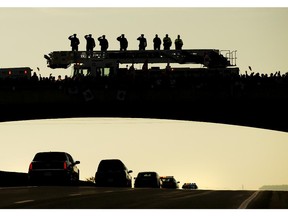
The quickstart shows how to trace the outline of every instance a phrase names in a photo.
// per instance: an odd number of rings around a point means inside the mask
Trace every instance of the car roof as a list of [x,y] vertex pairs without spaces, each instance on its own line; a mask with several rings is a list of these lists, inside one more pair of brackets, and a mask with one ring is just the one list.
[[33,161],[43,161],[41,160],[45,161],[50,160],[48,161],[53,160],[65,160],[67,159],[67,155],[69,155],[68,153],[64,152],[40,152],[36,153],[33,159]]
[[145,172],[139,172],[139,174],[157,174],[157,172],[152,171],[149,171]]
[[104,159],[102,160],[101,160],[99,164],[108,163],[114,163],[123,164],[124,166],[124,163],[119,159]]
[[57,151],[47,151],[43,152],[39,152],[35,154],[49,153],[58,153],[69,154],[67,152]]
[[120,169],[118,168],[122,169],[122,168],[126,170],[128,170],[124,163],[119,159],[103,159],[105,160],[101,160],[98,166],[98,172],[99,170],[108,169]]
[[100,161],[121,161],[122,162],[120,159],[103,159]]

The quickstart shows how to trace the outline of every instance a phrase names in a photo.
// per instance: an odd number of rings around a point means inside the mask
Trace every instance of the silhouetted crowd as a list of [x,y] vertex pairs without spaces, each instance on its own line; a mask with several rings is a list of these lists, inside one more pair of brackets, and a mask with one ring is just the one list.
[[65,76],[65,77],[58,76],[57,78],[53,76],[45,77],[37,76],[36,72],[30,79],[22,80],[0,80],[0,90],[19,91],[24,89],[29,90],[37,90],[46,89],[64,91],[68,93],[74,92],[75,89],[80,92],[88,89],[92,91],[97,89],[108,90],[120,90],[131,91],[144,90],[155,91],[162,90],[185,91],[190,92],[190,97],[235,97],[275,97],[288,98],[288,73],[282,74],[279,72],[269,74],[251,73],[247,73],[238,75],[221,75],[212,73],[208,75],[193,75],[192,72],[185,75],[173,74],[173,71],[169,73],[163,73],[163,71],[150,71],[150,73],[142,73],[144,70],[139,70],[137,75],[127,68],[121,68],[117,76],[101,76],[97,77],[85,76],[80,74],[72,77]]

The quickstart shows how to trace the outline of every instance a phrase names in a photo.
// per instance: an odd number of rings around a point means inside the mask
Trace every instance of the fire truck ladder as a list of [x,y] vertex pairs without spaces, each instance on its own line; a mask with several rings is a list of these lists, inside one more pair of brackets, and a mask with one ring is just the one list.
[[76,63],[85,63],[89,60],[94,62],[111,61],[123,64],[128,63],[167,63],[190,64],[204,64],[204,57],[208,55],[210,60],[210,64],[204,66],[213,68],[214,67],[226,68],[227,66],[231,66],[230,57],[225,57],[221,54],[219,50],[211,49],[188,49],[186,50],[151,50],[141,51],[137,50],[125,51],[94,51],[91,53],[84,51],[56,51],[52,52],[47,55],[43,55],[47,62],[48,67],[55,69],[56,68],[68,68],[71,64]]

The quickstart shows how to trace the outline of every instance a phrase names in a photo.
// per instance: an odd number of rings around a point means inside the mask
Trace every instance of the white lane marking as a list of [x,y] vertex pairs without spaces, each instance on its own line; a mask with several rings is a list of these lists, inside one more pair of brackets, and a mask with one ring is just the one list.
[[22,186],[18,187],[0,187],[0,190],[4,190],[15,189],[24,189],[37,187],[39,186]]
[[76,194],[69,194],[69,196],[80,196],[82,194],[78,193],[74,193]]
[[16,204],[21,204],[30,202],[34,202],[34,200],[25,200],[21,201],[13,202]]
[[257,191],[255,192],[243,202],[242,203],[238,208],[239,209],[246,209],[247,207],[254,198],[258,195],[259,191]]

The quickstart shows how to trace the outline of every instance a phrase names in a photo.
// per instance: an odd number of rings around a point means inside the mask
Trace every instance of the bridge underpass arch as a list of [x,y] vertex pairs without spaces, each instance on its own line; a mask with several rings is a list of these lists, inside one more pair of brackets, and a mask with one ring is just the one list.
[[212,100],[214,99],[204,100],[200,99],[187,102],[183,101],[147,101],[143,102],[135,101],[127,101],[117,98],[115,100],[103,102],[95,101],[87,101],[83,100],[77,103],[58,103],[50,102],[42,103],[2,104],[0,108],[1,113],[0,118],[0,122],[12,121],[42,119],[65,118],[85,117],[136,118],[145,118],[160,119],[193,121],[217,123],[233,125],[244,126],[288,132],[288,123],[287,125],[288,116],[287,112],[288,108],[286,104],[281,100],[271,100],[263,99],[257,100],[253,99],[249,100],[238,100],[234,99],[228,100]]

